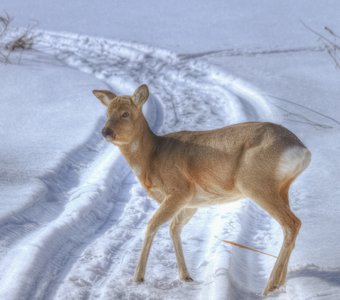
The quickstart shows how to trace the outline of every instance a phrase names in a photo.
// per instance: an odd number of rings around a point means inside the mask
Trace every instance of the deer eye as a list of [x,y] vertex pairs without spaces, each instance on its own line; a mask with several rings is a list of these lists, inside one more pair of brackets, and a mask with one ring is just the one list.
[[121,115],[122,118],[126,118],[129,117],[130,113],[129,115],[129,112],[125,112]]

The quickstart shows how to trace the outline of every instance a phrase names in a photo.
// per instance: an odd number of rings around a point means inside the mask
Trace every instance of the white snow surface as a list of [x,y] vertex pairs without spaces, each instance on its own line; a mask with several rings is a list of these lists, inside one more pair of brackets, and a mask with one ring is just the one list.
[[[80,1],[56,3],[42,1],[24,2],[3,0],[4,8],[16,17],[16,25],[23,25],[31,18],[39,19],[39,28],[48,28],[56,31],[36,30],[34,50],[12,54],[13,64],[1,65],[0,144],[0,299],[262,299],[261,292],[275,262],[273,258],[225,244],[221,240],[227,239],[274,254],[278,254],[282,241],[281,228],[269,216],[248,199],[228,205],[200,209],[184,229],[182,237],[186,260],[194,282],[185,283],[178,280],[176,261],[167,226],[163,226],[155,238],[148,263],[145,284],[134,284],[131,280],[142,243],[146,224],[157,207],[147,196],[117,149],[101,138],[100,131],[105,119],[105,110],[90,92],[95,88],[110,88],[120,94],[131,94],[138,84],[145,82],[149,85],[151,96],[144,110],[152,129],[160,134],[183,129],[196,130],[216,128],[232,123],[255,120],[268,120],[282,124],[297,134],[312,152],[312,163],[293,185],[290,195],[292,208],[303,224],[290,261],[286,288],[269,297],[275,299],[340,299],[339,161],[340,140],[339,89],[340,73],[312,34],[301,27],[300,19],[314,26],[327,25],[340,32],[340,23],[336,13],[340,7],[336,1],[306,1],[278,3],[263,0],[253,4],[248,1],[229,1],[227,10],[224,1],[200,2],[187,1],[167,3],[152,1],[148,5],[134,2],[96,1],[85,7]],[[8,40],[22,31],[13,29]]]

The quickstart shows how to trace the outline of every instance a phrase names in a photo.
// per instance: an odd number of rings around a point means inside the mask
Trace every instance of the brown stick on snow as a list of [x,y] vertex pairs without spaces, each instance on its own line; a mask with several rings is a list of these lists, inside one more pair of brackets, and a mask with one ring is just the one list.
[[237,246],[241,248],[247,249],[256,252],[267,255],[272,257],[277,258],[277,256],[274,256],[274,255],[263,252],[254,248],[253,248],[239,244],[231,241],[225,240],[223,240],[223,241],[232,245]]

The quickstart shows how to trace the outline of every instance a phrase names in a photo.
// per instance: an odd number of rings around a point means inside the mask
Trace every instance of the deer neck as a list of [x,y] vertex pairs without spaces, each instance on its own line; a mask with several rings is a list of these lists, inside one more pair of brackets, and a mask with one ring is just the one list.
[[152,154],[156,146],[158,140],[158,136],[153,133],[144,117],[141,117],[136,134],[134,138],[131,143],[120,146],[120,150],[130,165],[134,170],[137,176],[145,170],[152,158]]

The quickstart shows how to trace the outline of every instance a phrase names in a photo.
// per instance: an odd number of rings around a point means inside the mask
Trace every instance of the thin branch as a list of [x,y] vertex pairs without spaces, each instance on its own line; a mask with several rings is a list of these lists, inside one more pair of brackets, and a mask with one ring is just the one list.
[[0,16],[0,36],[2,36],[7,30],[9,26],[13,19],[13,18],[10,17],[7,12],[6,13],[5,11],[3,16]]
[[338,38],[340,38],[340,36],[339,36],[332,31],[329,27],[325,26],[324,29],[330,33],[332,35]]
[[336,66],[336,67],[340,69],[340,62],[338,61],[340,58],[338,58],[336,52],[335,54],[335,50],[328,48],[327,47],[327,51],[330,56],[334,62]]
[[232,245],[237,246],[241,248],[249,250],[260,253],[265,255],[270,256],[274,258],[276,258],[278,257],[271,254],[266,253],[257,249],[247,246],[230,241],[226,240],[222,240],[226,243],[228,243]]
[[335,39],[333,41],[331,40],[327,37],[315,30],[308,26],[301,20],[300,21],[305,28],[313,33],[317,36],[318,36],[321,41],[323,41],[325,49],[335,64],[336,68],[340,69],[340,57],[337,51],[340,50],[340,44],[339,44],[337,39],[340,38],[333,30],[326,26],[324,28],[325,31]]
[[318,36],[323,40],[327,41],[329,44],[333,45],[338,49],[340,49],[340,46],[335,44],[334,43],[334,42],[330,40],[326,37],[313,29],[305,24],[304,22],[300,20],[300,21],[306,29],[307,29],[313,33]]

